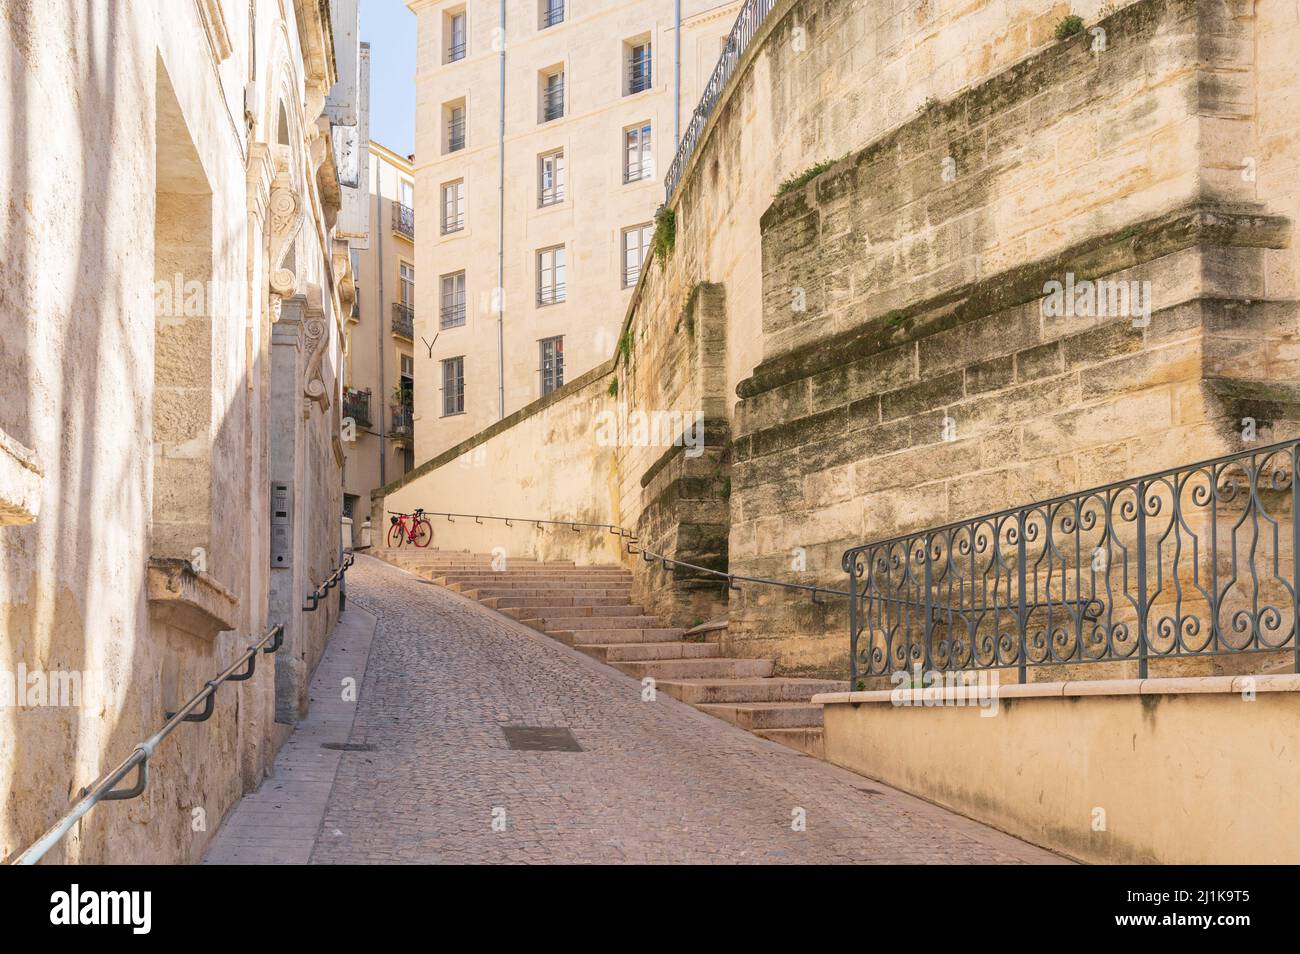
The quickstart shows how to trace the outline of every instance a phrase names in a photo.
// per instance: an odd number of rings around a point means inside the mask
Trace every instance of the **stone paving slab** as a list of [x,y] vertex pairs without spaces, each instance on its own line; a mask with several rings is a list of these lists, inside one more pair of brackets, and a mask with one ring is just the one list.
[[[746,732],[658,692],[646,701],[641,683],[477,603],[362,554],[349,572],[349,627],[366,612],[376,621],[367,666],[341,625],[313,682],[313,712],[284,746],[274,778],[241,802],[215,840],[206,862],[421,863],[1061,863],[1061,858],[943,809]],[[503,726],[569,728],[583,751],[529,751],[510,748]],[[283,760],[286,768],[333,766],[333,783],[322,805],[321,785],[303,788],[301,800],[272,785]],[[365,671],[356,708],[334,702],[340,678]],[[349,725],[348,741],[373,750],[336,752],[319,749],[320,741],[340,740]]]

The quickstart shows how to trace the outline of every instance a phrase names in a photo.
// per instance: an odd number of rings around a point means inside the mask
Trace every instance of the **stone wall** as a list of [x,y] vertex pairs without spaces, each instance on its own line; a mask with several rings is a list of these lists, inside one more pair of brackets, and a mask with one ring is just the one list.
[[[6,266],[0,273],[5,328],[0,338],[0,428],[38,479],[39,505],[0,535],[0,859],[24,849],[66,811],[75,793],[124,757],[274,621],[291,626],[294,651],[307,668],[314,663],[337,615],[336,594],[322,611],[302,617],[302,582],[321,579],[338,560],[339,473],[337,399],[339,385],[338,262],[331,262],[329,186],[334,168],[316,119],[331,81],[327,19],[318,5],[275,2],[99,5],[53,0],[38,6],[17,4],[1,22],[0,82],[8,92],[8,134],[0,148]],[[222,686],[210,721],[181,727],[151,757],[148,787],[139,799],[101,803],[46,856],[53,863],[195,862],[235,799],[262,780],[288,727],[275,724],[275,674],[282,661],[265,656],[253,679]],[[291,390],[287,429],[271,427],[271,332],[279,300],[314,290],[318,323]],[[270,458],[287,444],[296,456],[296,583],[286,589],[292,613],[280,614],[270,601]],[[61,699],[11,695],[19,673],[29,674],[28,691],[57,680],[69,690]],[[259,98],[244,116],[245,84],[255,61]]]
[[[1061,43],[949,101],[938,104],[775,201],[763,218],[765,360],[739,385],[733,456],[731,564],[743,572],[777,576],[804,552],[810,577],[843,587],[840,553],[847,547],[1244,448],[1242,418],[1258,423],[1248,439],[1261,443],[1293,434],[1300,412],[1296,399],[1293,209],[1290,199],[1256,194],[1256,182],[1243,177],[1243,157],[1258,152],[1251,121],[1254,18],[1228,16],[1223,5],[1142,0],[1104,20],[1105,51],[1087,33]],[[786,671],[844,671],[843,601],[818,611],[796,602],[749,604],[732,605],[732,649],[777,658]],[[1093,314],[1054,317],[1043,299],[1050,282],[1097,280],[1150,283],[1150,314],[1097,307]]]

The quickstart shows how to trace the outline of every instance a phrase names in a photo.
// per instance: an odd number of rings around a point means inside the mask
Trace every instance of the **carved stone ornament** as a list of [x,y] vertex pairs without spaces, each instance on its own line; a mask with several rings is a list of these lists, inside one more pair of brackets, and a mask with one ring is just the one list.
[[289,168],[290,159],[287,148],[276,147],[276,173],[272,183],[269,207],[270,215],[270,268],[269,281],[271,293],[273,318],[278,320],[281,300],[293,296],[297,291],[298,284],[294,256],[294,241],[303,224],[303,200],[294,186]]

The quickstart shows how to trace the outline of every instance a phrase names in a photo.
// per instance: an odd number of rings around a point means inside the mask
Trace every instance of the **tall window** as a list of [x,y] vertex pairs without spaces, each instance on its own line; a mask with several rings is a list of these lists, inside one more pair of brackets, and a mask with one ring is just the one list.
[[537,254],[537,305],[547,305],[564,302],[566,298],[565,277],[565,247],[561,245],[540,250]]
[[466,113],[464,101],[444,107],[446,141],[445,152],[455,152],[464,148],[466,141]]
[[543,75],[542,82],[541,122],[549,122],[564,116],[564,73],[561,69]]
[[563,201],[565,197],[565,165],[563,149],[539,156],[539,207],[543,207]]
[[457,62],[466,56],[466,14],[463,9],[446,15],[446,34],[447,40],[446,63]]
[[440,295],[440,328],[448,328],[464,325],[466,314],[466,296],[465,273],[464,270],[442,276]]
[[629,288],[636,284],[643,264],[647,254],[653,230],[653,223],[647,223],[623,230],[622,235],[623,262],[622,281],[623,288]]
[[545,29],[557,25],[565,20],[565,0],[540,0],[539,7],[539,29]]
[[443,417],[461,413],[465,411],[464,396],[464,356],[451,358],[441,361],[442,373]]
[[546,396],[561,387],[564,382],[563,336],[544,339],[540,341],[540,396]]
[[399,266],[400,273],[399,294],[401,303],[409,308],[414,306],[414,295],[415,273],[414,266],[402,261]]
[[409,209],[414,209],[414,184],[410,181],[403,179],[399,179],[399,200],[400,204]]
[[441,188],[442,198],[442,218],[441,227],[444,234],[460,231],[464,228],[465,206],[465,188],[464,179],[444,184]]
[[649,41],[634,41],[626,45],[627,55],[627,80],[625,94],[630,95],[642,92],[650,88],[652,84],[652,66],[651,45]]
[[649,122],[624,130],[624,183],[653,178],[652,128]]

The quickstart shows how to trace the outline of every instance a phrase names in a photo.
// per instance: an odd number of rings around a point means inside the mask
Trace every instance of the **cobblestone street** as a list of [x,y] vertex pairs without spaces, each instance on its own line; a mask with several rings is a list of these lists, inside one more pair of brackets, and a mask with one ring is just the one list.
[[[419,863],[448,862],[811,862],[940,863],[1055,862],[1057,857],[904,794],[750,734],[659,693],[655,702],[643,701],[639,683],[511,620],[371,557],[359,556],[347,578],[349,610],[313,682],[312,714],[280,751],[275,775],[238,805],[208,852],[207,862]],[[504,726],[568,727],[583,751],[533,751],[510,748]],[[357,679],[357,703],[342,699],[347,678]],[[366,663],[369,613],[375,623]]]

